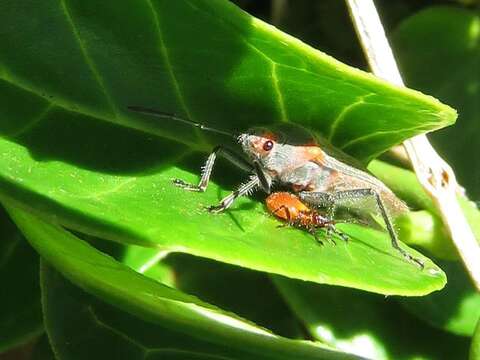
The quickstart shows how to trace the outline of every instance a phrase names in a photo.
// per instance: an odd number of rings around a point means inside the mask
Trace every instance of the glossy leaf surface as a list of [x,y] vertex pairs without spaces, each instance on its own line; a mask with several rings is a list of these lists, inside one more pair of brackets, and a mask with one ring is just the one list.
[[[27,1],[0,4],[0,84],[3,95],[1,138],[0,196],[65,226],[107,239],[185,252],[233,264],[301,279],[353,287],[386,294],[422,295],[442,287],[446,281],[440,270],[429,262],[423,272],[403,260],[389,245],[388,237],[373,230],[345,225],[345,231],[353,238],[349,245],[319,248],[313,239],[299,231],[275,228],[276,224],[257,201],[242,200],[227,214],[211,217],[202,207],[214,203],[245,178],[225,167],[215,173],[214,183],[206,194],[189,194],[172,187],[169,179],[178,177],[194,182],[202,160],[192,153],[208,150],[213,139],[183,126],[126,112],[127,105],[144,105],[171,112],[224,129],[238,131],[253,125],[292,122],[310,127],[322,133],[337,146],[365,161],[405,138],[451,124],[456,116],[455,111],[432,98],[410,90],[396,88],[367,74],[346,66],[244,13],[226,1],[128,1],[118,4],[89,1],[45,1],[33,5]],[[35,23],[28,14],[33,11],[49,20]],[[8,51],[16,43],[33,44],[16,51]]]
[[[185,116],[238,131],[253,124],[291,121],[311,126],[322,131],[335,144],[363,158],[368,158],[419,132],[432,130],[452,123],[456,116],[455,111],[431,98],[410,90],[397,88],[370,75],[349,67],[248,15],[225,0],[179,1],[126,1],[121,4],[71,0],[60,2],[49,0],[33,5],[29,1],[7,2],[0,8],[2,41],[0,58],[2,86],[10,105],[4,112],[5,124],[1,127],[4,133],[11,136],[25,131],[37,122],[52,118],[58,109],[72,112],[71,116],[89,116],[100,122],[106,121],[139,129],[193,143],[159,121],[148,121],[125,112],[128,105],[146,105]],[[28,14],[34,11],[49,18],[47,23],[32,22]],[[33,44],[14,51],[7,51],[19,43]],[[204,143],[198,138],[194,143],[199,149]]]
[[[39,197],[37,204],[46,206],[41,210],[46,217],[59,212],[64,214],[66,224],[80,230],[87,230],[114,240],[159,247],[173,251],[180,251],[246,267],[301,279],[353,287],[387,294],[422,295],[443,287],[445,279],[440,269],[427,259],[424,271],[404,259],[391,245],[387,234],[358,225],[338,225],[352,238],[349,243],[340,242],[337,246],[330,245],[320,246],[311,235],[299,230],[286,228],[277,228],[278,222],[268,214],[260,203],[242,198],[228,213],[217,215],[208,214],[202,207],[218,201],[221,190],[213,184],[206,194],[192,194],[173,187],[170,179],[177,176],[194,182],[196,178],[177,168],[168,168],[160,173],[139,177],[91,176],[91,172],[70,168],[68,172],[63,172],[64,164],[52,162],[39,164],[36,168],[24,168],[24,175],[19,174],[23,162],[16,156],[11,158],[16,164],[18,180],[21,176],[23,186],[43,184],[45,193],[52,189],[50,196],[57,199],[55,205]],[[43,175],[52,172],[57,176],[47,183],[42,180]],[[67,211],[58,208],[57,203],[71,204]]]

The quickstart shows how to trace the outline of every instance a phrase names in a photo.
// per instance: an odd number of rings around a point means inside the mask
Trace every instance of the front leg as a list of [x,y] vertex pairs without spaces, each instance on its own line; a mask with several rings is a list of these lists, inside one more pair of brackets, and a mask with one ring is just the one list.
[[218,205],[208,207],[209,212],[217,213],[221,212],[225,210],[233,204],[233,203],[238,197],[251,194],[260,184],[259,177],[255,175],[246,183],[241,185],[238,189],[227,196],[223,199],[221,201]]
[[226,148],[219,146],[217,146],[208,157],[205,164],[202,168],[202,173],[200,181],[198,185],[188,183],[180,179],[173,179],[173,183],[177,186],[189,191],[204,192],[208,185],[214,165],[216,158],[221,155],[238,167],[248,172],[251,172],[255,170],[252,165],[240,156],[234,152]]

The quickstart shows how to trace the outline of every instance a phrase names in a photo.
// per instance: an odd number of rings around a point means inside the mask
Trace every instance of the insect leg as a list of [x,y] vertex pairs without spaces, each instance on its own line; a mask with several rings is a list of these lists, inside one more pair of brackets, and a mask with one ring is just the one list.
[[332,193],[334,200],[338,200],[348,198],[360,198],[369,196],[373,196],[375,198],[378,209],[380,213],[383,218],[391,239],[392,246],[403,255],[407,259],[416,263],[422,268],[424,267],[424,263],[409,254],[399,246],[399,242],[398,237],[396,233],[383,201],[380,195],[373,189],[368,188],[366,189],[357,189],[340,191]]
[[329,225],[325,225],[324,227],[326,234],[326,239],[334,245],[336,245],[336,243],[334,239],[332,237],[332,233],[334,233],[338,234],[338,232],[336,230],[334,225],[333,224]]
[[173,183],[177,186],[189,191],[204,192],[207,188],[216,158],[221,155],[223,156],[232,163],[240,168],[249,172],[255,171],[250,163],[234,152],[226,148],[219,146],[217,146],[208,157],[205,164],[202,169],[202,175],[200,181],[198,185],[188,183],[180,179],[173,179]]
[[277,225],[277,228],[281,228],[287,226],[292,225],[291,215],[290,211],[288,207],[284,205],[282,205],[280,206],[272,212],[272,215],[275,215],[280,211],[284,209],[285,211],[286,217],[287,222],[283,224]]
[[319,244],[323,246],[324,245],[323,241],[319,238],[317,232],[317,228],[313,227],[308,227],[307,230],[315,239]]
[[332,193],[322,192],[312,192],[304,191],[299,193],[300,199],[307,203],[316,207],[321,207],[326,208],[327,212],[327,217],[333,220],[335,209],[335,201],[334,197]]
[[271,192],[271,188],[272,182],[270,177],[266,175],[263,169],[259,163],[258,161],[254,161],[254,170],[259,179],[260,183],[260,185],[264,191],[268,194]]
[[332,232],[338,235],[343,241],[348,242],[349,238],[346,234],[338,230],[333,223],[331,223],[326,225],[327,230],[327,234],[328,232]]
[[208,207],[209,212],[217,213],[221,212],[225,210],[232,205],[235,199],[241,196],[249,194],[257,188],[260,184],[258,177],[254,175],[247,183],[243,184],[235,191],[230,194],[220,201],[218,205]]

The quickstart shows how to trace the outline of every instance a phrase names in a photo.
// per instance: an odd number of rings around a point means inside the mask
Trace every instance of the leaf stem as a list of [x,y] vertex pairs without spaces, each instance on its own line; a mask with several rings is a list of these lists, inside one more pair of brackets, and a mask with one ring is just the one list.
[[[436,152],[425,135],[417,135],[403,143],[418,179],[427,193],[433,200],[451,237],[476,288],[480,291],[480,247],[457,201],[456,194],[461,188],[457,183],[453,170]],[[346,0],[348,8],[358,36],[370,66],[375,75],[399,86],[404,86],[401,76],[373,0]]]

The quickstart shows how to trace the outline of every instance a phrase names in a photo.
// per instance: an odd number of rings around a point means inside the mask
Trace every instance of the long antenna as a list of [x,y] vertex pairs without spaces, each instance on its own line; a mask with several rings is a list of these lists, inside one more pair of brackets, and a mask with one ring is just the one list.
[[187,119],[182,118],[174,114],[163,112],[156,110],[140,106],[127,106],[128,109],[135,112],[143,114],[157,117],[166,118],[173,120],[193,126],[205,131],[208,131],[224,135],[231,137],[236,138],[237,136],[231,133],[206,126],[200,123],[197,123]]

